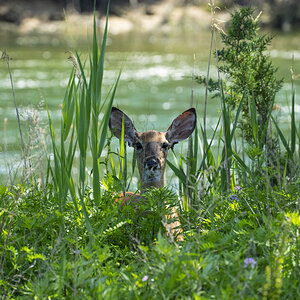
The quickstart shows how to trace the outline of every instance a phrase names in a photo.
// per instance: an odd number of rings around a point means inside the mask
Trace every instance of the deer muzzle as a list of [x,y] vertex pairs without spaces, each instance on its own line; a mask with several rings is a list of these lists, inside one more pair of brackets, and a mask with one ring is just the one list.
[[152,170],[150,171],[155,171],[160,168],[160,163],[158,159],[156,158],[148,158],[147,160],[146,158],[145,165],[145,169]]

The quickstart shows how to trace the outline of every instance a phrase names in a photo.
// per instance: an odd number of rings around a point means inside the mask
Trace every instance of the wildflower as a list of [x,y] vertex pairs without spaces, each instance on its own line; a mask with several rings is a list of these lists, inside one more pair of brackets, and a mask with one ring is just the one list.
[[233,204],[233,201],[239,201],[239,197],[235,194],[232,194],[229,198],[232,202]]
[[254,268],[257,262],[256,262],[254,258],[246,258],[244,261],[244,266],[245,268],[249,266],[250,264],[251,268]]
[[145,275],[147,276],[145,276],[142,278],[142,282],[144,282],[148,280],[149,276]]
[[242,189],[241,186],[238,185],[234,187],[235,192],[236,191],[240,191]]

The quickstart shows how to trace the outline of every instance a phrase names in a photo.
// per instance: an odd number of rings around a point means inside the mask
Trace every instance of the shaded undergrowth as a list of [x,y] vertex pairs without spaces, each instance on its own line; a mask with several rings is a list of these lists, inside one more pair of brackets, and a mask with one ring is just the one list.
[[1,218],[1,244],[0,267],[2,298],[42,298],[46,297],[63,299],[76,298],[95,299],[164,299],[186,298],[191,299],[228,298],[251,299],[296,299],[299,295],[298,279],[300,274],[299,263],[300,252],[299,245],[300,214],[294,211],[299,195],[299,181],[289,187],[290,193],[286,194],[281,190],[273,190],[269,196],[270,215],[266,215],[265,190],[258,193],[254,188],[241,189],[234,195],[215,196],[207,195],[202,198],[200,207],[180,214],[186,241],[171,243],[164,236],[164,228],[160,221],[161,216],[166,212],[157,204],[168,198],[176,202],[177,197],[166,189],[150,191],[147,195],[150,203],[147,215],[139,216],[129,206],[125,211],[113,204],[114,195],[108,193],[103,196],[103,200],[96,210],[93,204],[92,191],[86,191],[85,202],[94,235],[92,242],[86,227],[85,222],[79,218],[71,202],[67,203],[65,211],[60,213],[60,200],[54,196],[50,185],[43,192],[33,187],[16,186],[12,189],[1,188],[1,207],[3,208]]

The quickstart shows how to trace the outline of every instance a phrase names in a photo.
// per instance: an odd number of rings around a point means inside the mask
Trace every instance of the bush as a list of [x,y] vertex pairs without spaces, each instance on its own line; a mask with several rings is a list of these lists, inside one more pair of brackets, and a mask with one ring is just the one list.
[[[266,51],[272,40],[271,36],[259,34],[259,16],[254,18],[254,10],[250,8],[241,8],[241,10],[234,12],[226,33],[222,31],[220,32],[221,40],[225,47],[218,51],[218,58],[221,63],[220,70],[225,75],[227,80],[223,82],[225,94],[225,100],[233,109],[237,109],[243,97],[245,98],[242,105],[242,118],[240,118],[240,127],[246,139],[250,145],[255,142],[253,136],[253,129],[250,110],[251,105],[250,98],[253,98],[255,102],[255,108],[258,115],[259,131],[259,136],[262,137],[265,124],[267,124],[269,113],[273,108],[275,94],[280,90],[283,81],[276,79],[276,69]],[[211,92],[219,89],[219,85],[211,79],[209,82]],[[198,77],[197,81],[200,83],[206,83],[205,77]]]

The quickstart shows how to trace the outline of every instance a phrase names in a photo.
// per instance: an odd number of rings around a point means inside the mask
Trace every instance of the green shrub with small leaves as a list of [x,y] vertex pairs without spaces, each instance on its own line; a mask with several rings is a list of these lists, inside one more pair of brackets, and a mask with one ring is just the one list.
[[[244,136],[249,144],[253,144],[253,130],[250,109],[251,103],[249,99],[253,98],[255,102],[255,107],[258,117],[259,131],[260,138],[263,134],[264,127],[268,120],[268,114],[273,108],[275,94],[280,90],[282,84],[282,80],[276,78],[277,69],[273,64],[269,56],[266,52],[268,47],[271,43],[272,37],[268,35],[263,35],[259,33],[259,15],[255,18],[253,9],[249,8],[242,8],[233,13],[226,32],[220,31],[221,40],[224,46],[218,53],[218,59],[221,64],[219,70],[225,75],[225,79],[222,83],[225,91],[225,100],[233,109],[237,109],[243,97],[245,98],[242,105],[242,115],[239,120],[240,126]],[[208,82],[210,91],[219,91],[219,84],[211,79]],[[195,78],[199,83],[206,84],[206,78],[202,77]]]

